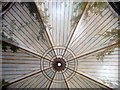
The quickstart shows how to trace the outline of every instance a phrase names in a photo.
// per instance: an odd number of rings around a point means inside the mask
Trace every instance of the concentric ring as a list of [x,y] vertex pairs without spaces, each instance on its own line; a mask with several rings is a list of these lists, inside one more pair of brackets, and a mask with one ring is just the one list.
[[[57,74],[62,74],[62,71],[64,75],[66,80],[68,80],[76,73],[72,71],[71,71],[68,69],[66,68],[69,68],[73,70],[77,70],[78,63],[77,60],[72,61],[68,62],[65,62],[73,58],[75,58],[75,54],[69,49],[67,49],[65,54],[62,58],[62,56],[65,50],[65,47],[54,47],[55,52],[57,57],[55,57],[54,53],[52,49],[53,48],[51,48],[44,53],[43,57],[49,58],[52,62],[49,61],[44,59],[41,59],[40,64],[41,64],[40,66],[42,67],[39,67],[43,70],[47,68],[53,67],[48,71],[50,72],[46,71],[43,71],[43,75],[50,80],[52,80],[53,77],[55,72],[57,72]],[[59,77],[58,79],[54,79],[54,82],[63,82],[64,80],[64,79],[62,76],[61,78]],[[59,68],[58,63],[62,65],[60,66]]]

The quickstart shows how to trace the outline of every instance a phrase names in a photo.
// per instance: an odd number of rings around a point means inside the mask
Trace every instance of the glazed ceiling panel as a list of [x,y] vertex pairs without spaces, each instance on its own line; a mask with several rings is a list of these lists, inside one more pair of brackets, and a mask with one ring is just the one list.
[[[2,76],[2,78],[9,82],[10,81],[15,79],[19,77],[34,71],[40,69],[40,58],[38,57],[36,57],[30,53],[26,52],[23,50],[20,49],[16,52],[18,53],[15,53],[9,50],[6,51],[8,52],[3,52],[1,57],[2,61],[2,73],[3,71]],[[0,52],[2,52],[1,50]]]
[[[76,4],[71,1],[72,2],[58,2],[54,1],[56,2],[36,2],[36,4],[38,8],[44,23],[46,27],[46,29],[47,29],[53,44],[53,46],[67,46],[67,44],[69,41],[70,36],[71,36],[73,31],[74,31],[76,24],[75,26],[74,22],[78,22],[79,18],[78,18],[73,21],[73,18],[77,15],[82,13],[82,12],[81,8],[79,11],[73,12],[74,6],[73,8],[73,4],[75,6]],[[83,8],[85,5],[86,4],[83,4]]]
[[[22,7],[22,5],[18,3],[14,3],[12,7],[11,7],[9,11],[7,11],[4,15],[4,19],[2,20],[3,26],[3,30],[5,34],[9,37],[10,37],[20,45],[33,51],[34,52],[36,52],[40,54],[41,56],[48,48],[52,47],[49,40],[47,35],[44,29],[43,31],[43,35],[39,37],[39,33],[41,29],[40,29],[41,27],[36,19],[31,15],[29,11],[24,4]],[[33,44],[34,42],[34,46]]]
[[42,73],[42,72],[38,74],[37,74],[26,79],[20,81],[16,83],[10,85],[9,87],[14,88],[45,88],[46,87],[47,88],[50,83],[50,81],[46,78],[45,77]]
[[[111,10],[110,6],[106,3],[105,7],[102,8],[102,10],[99,14],[93,13],[91,13],[88,9],[88,11],[84,13],[83,17],[79,23],[77,28],[74,34],[70,44],[69,47],[76,55],[77,56],[86,52],[88,52],[97,48],[104,47],[105,45],[109,45],[115,43],[117,43],[118,39],[112,40],[114,38],[110,35],[111,36],[106,36],[109,34],[105,32],[113,32],[117,31],[115,30],[120,28],[117,27],[119,26],[118,23],[118,16]],[[88,16],[85,15],[88,14]]]
[[100,85],[97,83],[96,85],[96,82],[92,81],[91,80],[81,76],[78,72],[77,74],[76,74],[68,81],[67,82],[69,87],[72,88],[87,88],[85,87],[90,88],[99,88],[104,87]]
[[67,88],[67,85],[62,72],[56,72],[53,82],[51,84],[50,88]]
[[99,56],[97,55],[101,53],[98,53],[91,55],[87,57],[79,58],[78,65],[78,71],[80,71],[86,73],[88,75],[90,75],[96,78],[100,81],[103,82],[103,83],[108,85],[112,87],[117,87],[117,86],[119,79],[118,80],[119,76],[119,69],[118,65],[119,61],[118,58],[119,60],[119,53],[120,53],[118,48],[116,48],[110,55],[102,56],[100,57],[102,58],[97,57]]
[[[44,1],[42,2],[30,2],[32,3],[25,2],[17,3],[19,2],[12,3],[10,7],[2,13],[3,19],[1,20],[2,24],[2,31],[0,35],[2,35],[2,49],[0,52],[2,52],[1,59],[2,57],[2,65],[3,73],[2,75],[4,80],[10,82],[2,87],[17,88],[109,88],[114,87],[114,88],[118,86],[118,67],[119,47],[118,49],[119,44],[119,17],[116,13],[107,2],[78,2],[68,1],[70,2],[65,1],[61,2],[56,1],[52,2]],[[17,50],[13,51],[11,50],[17,47]],[[6,49],[6,44],[8,45]],[[98,7],[102,6],[102,8]]]

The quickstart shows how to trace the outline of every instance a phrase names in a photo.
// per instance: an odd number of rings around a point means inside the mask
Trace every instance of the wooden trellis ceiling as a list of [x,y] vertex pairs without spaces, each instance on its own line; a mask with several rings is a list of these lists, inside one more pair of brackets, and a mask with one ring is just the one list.
[[[37,10],[37,14],[34,12],[31,16],[30,8],[27,4],[23,4],[16,2],[11,4],[11,5],[6,11],[2,13],[3,17],[2,21],[0,21],[2,24],[2,29],[6,36],[12,38],[15,42],[11,42],[3,38],[2,41],[20,48],[15,54],[9,50],[3,52],[1,58],[2,58],[2,62],[1,68],[3,68],[3,73],[2,75],[4,80],[10,82],[6,86],[12,88],[103,88],[110,88],[109,83],[112,82],[112,87],[116,87],[118,85],[114,85],[118,82],[118,64],[119,48],[116,48],[113,53],[104,57],[104,62],[98,61],[96,59],[96,55],[100,52],[104,51],[108,48],[118,45],[120,43],[115,40],[111,44],[110,40],[114,37],[111,36],[106,39],[103,35],[107,32],[117,30],[119,26],[118,22],[119,18],[114,10],[109,6],[107,2],[106,7],[104,7],[102,11],[97,15],[95,13],[87,12],[87,9],[90,2],[86,2],[83,6],[83,9],[78,11],[79,12],[74,12],[74,8],[76,4],[72,2],[59,2],[35,2],[34,4]],[[52,68],[52,63],[55,58],[64,58],[66,64],[66,68],[62,71],[58,72]],[[72,18],[80,14],[79,18],[74,20]],[[38,21],[36,18],[36,15],[40,16]],[[88,13],[89,17],[86,17],[86,13]],[[77,24],[72,24],[75,22]],[[102,77],[104,76],[108,79]]]

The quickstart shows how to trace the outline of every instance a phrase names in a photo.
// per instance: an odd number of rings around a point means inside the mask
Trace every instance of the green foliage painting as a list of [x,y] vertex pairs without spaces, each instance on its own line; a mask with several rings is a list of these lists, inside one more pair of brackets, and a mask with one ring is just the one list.
[[[87,6],[86,13],[85,14],[85,18],[89,17],[89,13],[94,13],[96,15],[100,14],[102,16],[101,12],[104,11],[102,10],[108,6],[107,4],[109,3],[105,2],[89,2]],[[103,37],[106,39],[106,38],[110,38],[109,42],[105,44],[111,45],[110,44],[117,42],[116,43],[120,41],[120,29],[113,29],[110,31],[106,31],[105,34],[101,35]],[[73,22],[72,27],[74,27],[77,23],[80,17],[85,5],[86,5],[87,2],[74,2],[73,5],[75,6],[74,9],[74,13],[79,12],[78,14],[74,14],[73,18],[70,20]],[[113,46],[109,48],[107,48],[104,50],[98,53],[97,54],[96,56],[97,60],[102,61],[103,61],[103,60],[105,56],[106,55],[110,55],[113,51],[114,53],[115,48],[119,47],[118,46],[118,45],[114,46]]]
[[[110,38],[109,42],[105,44],[111,45],[109,44],[116,43],[120,42],[120,29],[113,29],[110,31],[108,31],[104,34],[100,36],[103,36],[105,38]],[[97,53],[96,58],[97,56],[97,60],[103,61],[103,60],[105,56],[106,55],[110,55],[113,51],[114,53],[115,48],[119,47],[120,45],[120,44],[116,45],[105,49],[101,52]]]
[[[42,10],[38,8],[37,10],[37,8],[34,2],[26,2],[25,4],[24,2],[21,2],[21,4],[27,6],[28,9],[29,9],[30,14],[39,22],[40,30],[39,30],[39,33],[38,33],[39,35],[37,36],[37,40],[40,40],[40,39],[42,40],[45,41],[44,35],[45,36],[45,28],[48,28],[50,31],[52,28],[51,25],[49,24],[48,19],[49,18],[49,15],[47,15],[47,11],[49,10],[47,8],[44,8],[44,10]],[[43,24],[41,22],[40,16],[41,16],[42,20],[43,21]],[[41,5],[41,4],[46,4],[42,2],[39,2],[39,3]],[[43,27],[43,24],[44,24],[45,28]],[[39,13],[40,13],[40,16],[39,16]],[[38,11],[38,10],[40,10]]]
[[[89,2],[86,10],[85,17],[85,18],[89,17],[89,13],[95,13],[96,15],[101,13],[103,9],[107,6],[107,3],[105,2]],[[74,9],[73,13],[77,13],[79,14],[74,14],[73,18],[70,20],[73,21],[72,27],[74,27],[78,21],[81,15],[81,13],[82,13],[84,8],[87,3],[88,2],[74,2],[73,5],[75,6]],[[101,15],[102,17],[102,14]]]
[[2,80],[2,86],[10,83],[8,83],[8,82],[3,79]]
[[[19,48],[13,45],[9,44],[4,41],[2,41],[2,49],[5,53],[6,51],[6,50],[10,49],[11,51],[16,52],[17,52],[17,51]],[[4,33],[3,31],[2,34],[2,38],[3,38],[11,42],[14,42],[12,38],[8,38]]]

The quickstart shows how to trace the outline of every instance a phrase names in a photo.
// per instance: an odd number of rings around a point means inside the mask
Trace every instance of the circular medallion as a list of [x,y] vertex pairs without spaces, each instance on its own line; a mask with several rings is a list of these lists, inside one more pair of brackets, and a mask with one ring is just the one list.
[[56,60],[55,58],[52,64],[52,65],[54,69],[54,70],[59,71],[61,71],[65,69],[66,65],[66,63],[64,59],[62,58],[56,58]]
[[50,58],[48,59],[52,61],[51,62],[45,59],[41,59],[40,61],[41,65],[40,64],[41,68],[40,66],[41,70],[43,70],[49,68],[51,68],[42,72],[45,77],[50,80],[52,80],[53,77],[55,72],[56,72],[55,78],[53,82],[64,82],[64,78],[61,76],[63,76],[62,73],[62,71],[65,76],[65,79],[68,80],[72,78],[75,74],[75,72],[69,70],[68,68],[69,68],[76,71],[77,69],[78,64],[77,60],[75,60],[68,62],[70,59],[75,58],[75,54],[69,49],[66,50],[66,54],[63,56],[62,56],[65,49],[65,47],[54,47],[55,53],[56,51],[56,57],[55,55],[52,49],[53,48],[51,48],[44,53],[43,57]]

